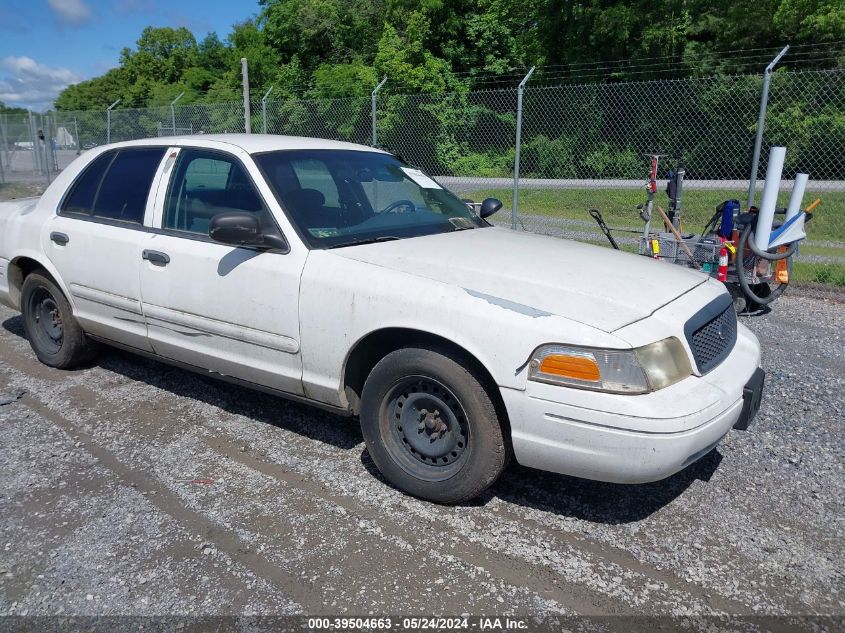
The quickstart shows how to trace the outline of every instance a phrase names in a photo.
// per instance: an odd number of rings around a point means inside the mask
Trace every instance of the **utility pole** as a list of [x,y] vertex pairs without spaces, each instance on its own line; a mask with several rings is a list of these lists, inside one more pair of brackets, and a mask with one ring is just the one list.
[[249,135],[251,132],[251,122],[250,103],[249,90],[248,67],[248,63],[247,58],[242,58],[241,61],[243,88],[244,114],[245,118],[245,132]]
[[791,48],[787,44],[769,64],[764,71],[764,77],[760,105],[756,137],[752,162],[752,167],[748,193],[747,208],[751,207],[755,201],[757,173],[759,168],[759,163],[767,110],[767,105],[771,76],[775,66],[787,52]]

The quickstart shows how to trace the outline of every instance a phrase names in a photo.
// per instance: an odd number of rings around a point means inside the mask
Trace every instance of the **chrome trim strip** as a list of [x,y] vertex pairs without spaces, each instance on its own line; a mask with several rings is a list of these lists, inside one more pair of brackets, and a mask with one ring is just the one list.
[[80,299],[129,312],[135,315],[142,316],[141,305],[139,300],[103,291],[79,284],[72,284],[69,287],[71,294],[74,298]]
[[[198,333],[214,335],[279,351],[294,354],[299,351],[299,344],[296,340],[286,336],[223,321],[146,303],[143,303],[143,310],[149,326],[163,327],[161,323],[190,329]],[[190,335],[194,333],[184,333]]]

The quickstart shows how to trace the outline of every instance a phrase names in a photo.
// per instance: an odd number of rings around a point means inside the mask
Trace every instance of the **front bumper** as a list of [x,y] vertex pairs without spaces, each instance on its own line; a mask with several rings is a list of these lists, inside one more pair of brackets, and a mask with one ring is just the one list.
[[752,407],[744,391],[759,367],[760,353],[756,338],[745,328],[741,326],[733,352],[717,367],[703,377],[692,376],[663,390],[638,396],[607,394],[529,382],[525,391],[502,389],[502,394],[510,417],[515,458],[520,464],[544,470],[596,480],[620,483],[641,483],[659,480],[672,475],[706,454],[732,429]]

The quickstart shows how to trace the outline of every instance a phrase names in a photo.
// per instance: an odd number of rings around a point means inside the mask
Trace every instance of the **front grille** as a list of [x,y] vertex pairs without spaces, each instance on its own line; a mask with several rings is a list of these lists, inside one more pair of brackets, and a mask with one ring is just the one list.
[[685,327],[687,338],[699,371],[704,374],[716,367],[728,355],[735,345],[737,334],[737,317],[729,296],[725,307],[725,299],[720,298],[707,306],[688,321]]

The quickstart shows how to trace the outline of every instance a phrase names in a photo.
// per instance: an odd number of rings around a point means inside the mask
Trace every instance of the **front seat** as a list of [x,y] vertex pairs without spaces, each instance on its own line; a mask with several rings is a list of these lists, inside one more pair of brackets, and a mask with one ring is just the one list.
[[292,215],[294,220],[301,226],[307,228],[337,228],[340,224],[339,209],[332,209],[325,207],[325,196],[317,189],[304,188],[289,191],[282,196],[283,202],[287,211]]

